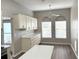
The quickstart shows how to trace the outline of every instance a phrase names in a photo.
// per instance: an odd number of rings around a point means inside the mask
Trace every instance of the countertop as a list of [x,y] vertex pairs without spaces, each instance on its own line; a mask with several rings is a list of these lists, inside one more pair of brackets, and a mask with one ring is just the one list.
[[42,45],[36,45],[33,47],[28,51],[19,58],[20,59],[51,59],[51,56],[53,52],[54,46]]
[[1,56],[3,56],[7,54],[7,48],[11,47],[9,46],[11,45],[1,45]]
[[8,48],[12,45],[1,45],[2,48]]
[[41,34],[37,33],[36,34],[32,34],[22,35],[21,38],[33,38],[35,36],[41,37]]

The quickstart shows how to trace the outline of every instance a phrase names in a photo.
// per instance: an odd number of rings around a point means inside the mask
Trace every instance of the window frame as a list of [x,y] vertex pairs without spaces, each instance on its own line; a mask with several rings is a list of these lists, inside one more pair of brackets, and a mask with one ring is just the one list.
[[42,21],[41,24],[41,32],[42,30],[42,23],[45,22],[50,22],[51,24],[51,37],[43,37],[43,32],[40,34],[42,34],[41,37],[44,38],[52,38],[52,22],[50,21]]
[[67,39],[68,38],[67,35],[68,34],[67,31],[67,21],[65,20],[57,20],[54,22],[54,26],[55,26],[55,22],[58,21],[66,21],[66,38],[56,38],[56,28],[54,27],[55,28],[54,33],[55,31],[54,35],[54,38],[57,39]]
[[6,20],[2,20],[2,28],[3,34],[2,32],[3,37],[2,44],[5,45],[11,45],[12,41],[11,43],[4,43],[4,33],[3,24],[6,23],[11,23],[11,42],[12,40],[12,26],[11,19],[4,19]]

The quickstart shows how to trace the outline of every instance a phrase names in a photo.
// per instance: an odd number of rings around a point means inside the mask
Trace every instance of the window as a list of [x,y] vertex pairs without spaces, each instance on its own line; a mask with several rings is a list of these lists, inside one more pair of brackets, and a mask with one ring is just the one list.
[[55,37],[58,38],[66,38],[66,21],[55,21]]
[[4,40],[4,44],[10,44],[11,42],[11,22],[4,21],[3,24],[3,32]]
[[51,29],[51,22],[42,22],[42,37],[45,38],[51,38],[52,37],[51,32],[52,34]]

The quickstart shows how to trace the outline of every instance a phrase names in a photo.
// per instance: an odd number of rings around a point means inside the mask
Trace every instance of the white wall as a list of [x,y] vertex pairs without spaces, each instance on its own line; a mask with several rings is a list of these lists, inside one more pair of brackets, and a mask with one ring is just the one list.
[[44,17],[49,17],[50,13],[53,14],[55,14],[60,15],[65,17],[65,19],[61,18],[59,19],[62,20],[66,20],[67,22],[67,39],[57,39],[56,40],[55,35],[54,31],[55,33],[55,26],[54,21],[55,23],[56,17],[54,16],[50,16],[50,17],[49,21],[51,18],[51,20],[53,24],[53,26],[54,28],[52,28],[53,32],[52,31],[53,36],[50,40],[50,38],[46,39],[47,38],[44,39],[43,37],[41,42],[50,42],[48,43],[52,42],[54,43],[58,43],[62,44],[60,43],[65,44],[70,44],[70,37],[71,39],[70,34],[70,16],[71,18],[70,14],[71,10],[70,8],[66,8],[64,9],[59,9],[53,10],[49,11],[51,10],[41,11],[36,11],[35,10],[34,15],[38,20],[37,19],[38,23],[38,31],[36,32],[41,32],[41,22],[44,21],[46,21],[46,19],[44,20]]
[[33,12],[30,10],[26,8],[25,8],[22,6],[18,4],[12,0],[2,0],[1,2],[1,6],[2,16],[6,17],[10,17],[14,15],[14,14],[21,13],[31,16],[33,16]]
[[[33,16],[33,12],[30,10],[20,5],[12,0],[2,0],[1,3],[1,4],[2,17],[11,17],[16,14],[19,13],[21,13],[29,16]],[[20,31],[16,31],[14,27],[15,26],[17,25],[13,24],[12,31],[13,29],[12,33],[13,31],[12,36],[13,36],[12,39],[12,49],[13,55],[14,55],[20,52],[21,50],[21,42],[20,38],[21,34],[24,34]],[[24,33],[26,34],[25,31]],[[16,37],[15,38],[15,36],[16,36]]]
[[[71,12],[71,44],[73,48],[74,52],[75,50],[76,55],[78,55],[78,3],[77,2],[79,1],[75,0],[74,0],[73,7],[72,5]],[[77,43],[75,47],[75,40]]]

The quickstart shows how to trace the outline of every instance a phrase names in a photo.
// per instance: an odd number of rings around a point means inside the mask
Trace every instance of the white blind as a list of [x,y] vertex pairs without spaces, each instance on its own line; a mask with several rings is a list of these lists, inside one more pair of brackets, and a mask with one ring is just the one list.
[[55,24],[55,37],[58,38],[66,38],[66,21],[56,21]]
[[42,22],[42,37],[45,38],[51,38],[52,36],[52,35],[51,32],[52,34],[51,29],[51,22]]
[[3,23],[3,27],[4,35],[4,44],[12,43],[11,42],[11,23]]

